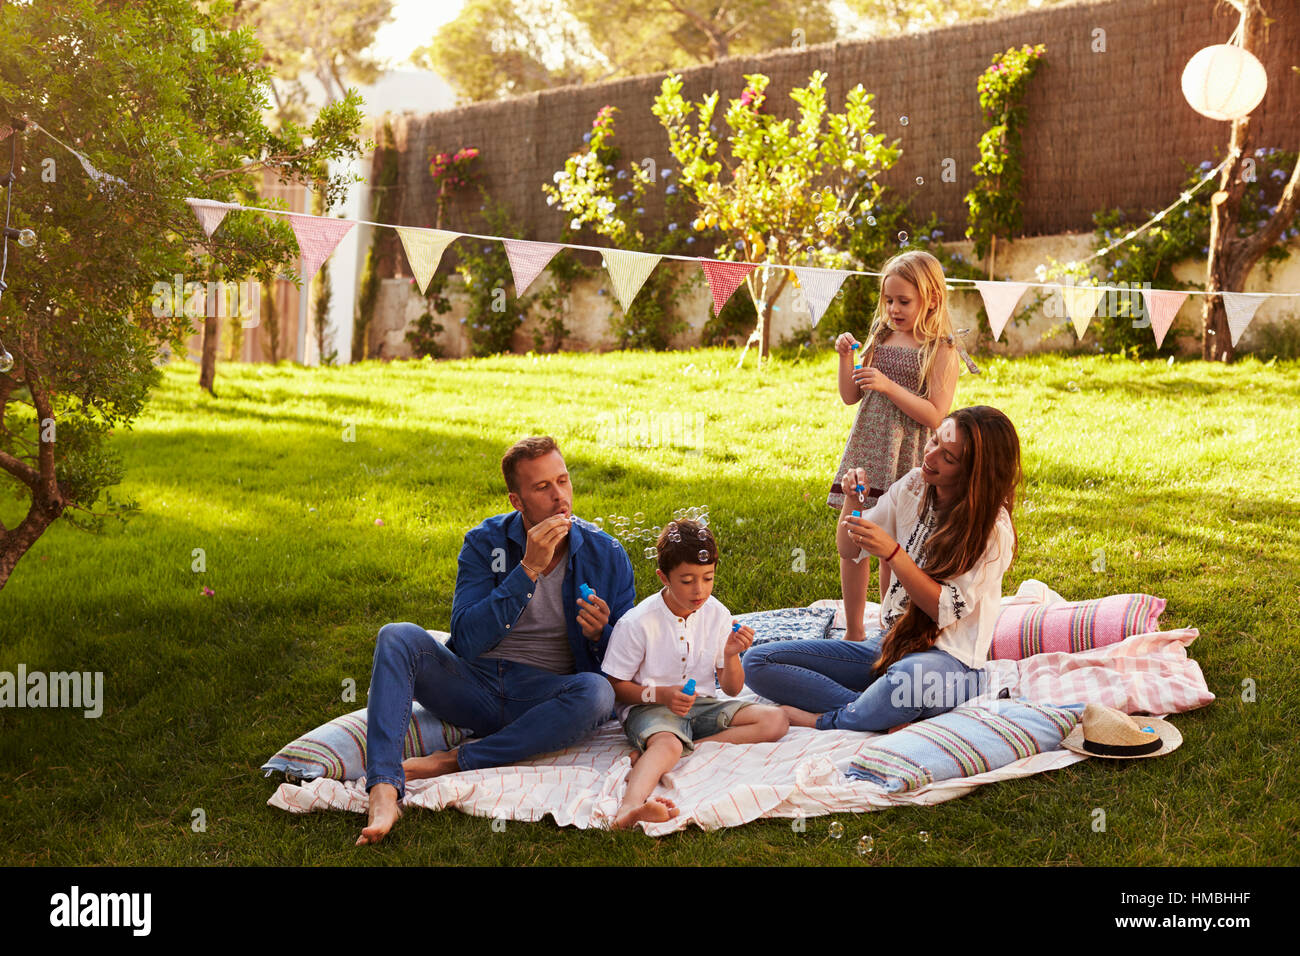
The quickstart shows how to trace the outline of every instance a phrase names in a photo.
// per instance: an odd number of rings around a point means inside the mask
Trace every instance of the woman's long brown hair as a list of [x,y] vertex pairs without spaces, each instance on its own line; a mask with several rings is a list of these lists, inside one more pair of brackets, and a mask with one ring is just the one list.
[[[921,507],[922,517],[933,511],[937,525],[925,544],[919,564],[932,579],[942,581],[968,572],[983,555],[991,539],[1000,509],[1004,507],[1013,516],[1016,491],[1021,481],[1020,446],[1015,427],[1002,412],[989,406],[975,406],[955,411],[949,416],[966,439],[966,449],[961,461],[964,490],[947,507],[939,506],[935,486],[926,487]],[[909,599],[908,607],[886,635],[874,672],[880,674],[905,655],[930,649],[939,635],[936,621]],[[1013,522],[1013,557],[1019,545]]]

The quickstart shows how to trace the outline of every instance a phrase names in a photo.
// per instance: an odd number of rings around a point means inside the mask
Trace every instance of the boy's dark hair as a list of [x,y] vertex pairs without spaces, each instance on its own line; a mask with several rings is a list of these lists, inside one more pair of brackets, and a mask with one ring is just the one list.
[[[716,542],[711,532],[694,520],[675,520],[664,527],[657,542],[657,567],[667,575],[682,564],[702,565],[716,564],[718,554]],[[701,560],[702,553],[708,560]]]
[[516,475],[517,464],[523,460],[531,460],[552,452],[560,452],[554,438],[547,436],[535,436],[521,439],[509,448],[502,459],[501,466],[508,491],[518,494],[519,490]]

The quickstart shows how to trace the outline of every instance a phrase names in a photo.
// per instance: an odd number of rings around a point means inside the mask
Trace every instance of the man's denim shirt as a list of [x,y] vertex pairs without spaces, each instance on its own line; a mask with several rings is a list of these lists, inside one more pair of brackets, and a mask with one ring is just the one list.
[[[463,659],[473,660],[497,645],[522,614],[536,586],[520,564],[527,545],[521,513],[514,511],[488,518],[466,534],[460,553],[451,617],[451,636],[446,646]],[[634,575],[628,554],[614,538],[581,519],[571,523],[568,539],[567,571],[563,585],[563,598],[568,634],[577,671],[598,672],[613,628],[620,617],[635,605]],[[587,640],[577,621],[578,587],[585,583],[610,607],[610,617],[598,642]]]

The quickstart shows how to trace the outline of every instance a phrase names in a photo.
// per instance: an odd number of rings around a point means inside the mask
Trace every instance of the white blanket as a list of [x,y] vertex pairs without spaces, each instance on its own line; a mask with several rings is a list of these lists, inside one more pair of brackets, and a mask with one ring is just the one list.
[[[981,785],[1056,769],[1089,758],[1063,749],[1033,755],[987,773],[935,783],[910,793],[888,793],[873,784],[848,778],[843,771],[851,759],[879,734],[792,728],[780,742],[748,745],[702,744],[664,777],[654,795],[671,798],[681,812],[674,820],[644,826],[647,834],[658,836],[694,825],[706,830],[735,826],[760,818],[796,819],[841,812],[866,812],[900,805],[940,803],[963,795]],[[607,827],[622,795],[630,764],[630,747],[619,724],[612,721],[577,746],[512,766],[457,773],[408,783],[404,808],[455,809],[472,815],[517,821],[539,821],[549,814],[559,826]],[[1041,654],[1023,661],[990,661],[990,697],[1006,686],[1012,696],[1053,704],[1100,702],[1128,712],[1161,716],[1202,706],[1213,699],[1198,665],[1185,652],[1198,633],[1191,628],[1130,637],[1121,643],[1076,654]],[[302,786],[282,782],[268,802],[293,814],[332,809],[365,813],[369,802],[363,781],[319,779]],[[1047,602],[1061,599],[1050,591],[1034,597]],[[740,696],[762,701],[748,689]],[[1023,592],[1007,602],[1027,599]]]

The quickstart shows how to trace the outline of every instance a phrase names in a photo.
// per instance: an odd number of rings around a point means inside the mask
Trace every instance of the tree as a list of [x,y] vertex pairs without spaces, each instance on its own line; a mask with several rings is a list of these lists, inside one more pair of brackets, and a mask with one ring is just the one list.
[[[1202,309],[1202,359],[1231,362],[1235,354],[1222,297],[1213,293],[1224,291],[1241,291],[1253,266],[1278,240],[1294,218],[1300,193],[1300,158],[1296,163],[1276,208],[1263,227],[1243,236],[1238,235],[1243,195],[1249,182],[1244,167],[1249,162],[1250,122],[1248,115],[1233,121],[1230,142],[1231,159],[1222,171],[1219,188],[1212,198],[1208,252],[1206,292]],[[1242,48],[1250,52],[1263,46],[1267,24],[1273,22],[1266,17],[1260,0],[1228,0],[1241,14]]]
[[735,54],[749,54],[833,40],[837,34],[829,0],[736,0],[723,4],[712,0],[524,0],[510,5],[488,0],[468,0],[458,17],[441,28],[429,46],[416,51],[412,60],[443,75],[454,85],[463,101],[481,101],[556,87],[681,68]]
[[[868,215],[883,191],[874,178],[894,164],[902,153],[895,145],[883,146],[885,135],[872,136],[872,96],[859,84],[848,92],[843,113],[826,113],[825,74],[815,71],[806,87],[793,89],[790,95],[799,107],[796,126],[762,111],[768,77],[749,73],[742,97],[730,100],[724,119],[729,128],[730,156],[721,154],[711,126],[720,93],[714,91],[696,105],[683,100],[681,77],[668,75],[651,110],[668,132],[671,150],[680,167],[680,183],[699,207],[694,229],[718,228],[726,239],[714,252],[717,259],[834,267],[843,265],[845,255],[834,248],[834,239],[852,229],[854,217]],[[757,324],[740,357],[741,364],[750,345],[757,344],[760,365],[769,350],[771,308],[790,278],[787,269],[758,268],[744,280],[757,310]]]
[[[18,129],[17,181],[10,186],[14,227],[35,229],[39,244],[9,257],[8,288],[0,298],[0,339],[14,356],[14,367],[0,376],[0,478],[29,508],[15,528],[0,526],[0,587],[42,532],[61,517],[84,530],[98,531],[106,517],[127,518],[136,503],[112,500],[111,487],[122,480],[121,462],[107,440],[116,426],[131,427],[161,376],[156,367],[161,346],[182,353],[194,314],[204,312],[204,287],[185,278],[230,282],[252,275],[265,282],[280,271],[290,271],[298,248],[287,223],[256,213],[230,213],[209,241],[185,201],[186,196],[255,203],[260,172],[271,168],[290,180],[317,182],[330,197],[343,192],[347,178],[327,176],[326,162],[358,154],[359,108],[355,94],[323,111],[309,130],[290,123],[274,132],[264,124],[269,76],[250,31],[227,29],[230,4],[219,0],[200,9],[185,0],[155,0],[148,4],[54,0],[40,4],[0,4],[0,122]],[[50,135],[84,154],[92,167],[120,181],[90,176]]]
[[920,31],[966,22],[1023,12],[1030,9],[1070,2],[1074,0],[845,0],[846,5],[853,15],[850,29],[853,35],[887,36]]

